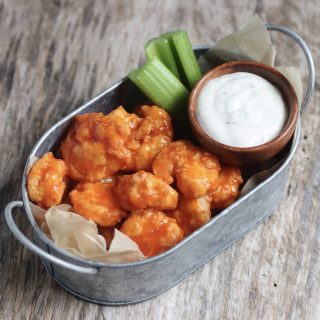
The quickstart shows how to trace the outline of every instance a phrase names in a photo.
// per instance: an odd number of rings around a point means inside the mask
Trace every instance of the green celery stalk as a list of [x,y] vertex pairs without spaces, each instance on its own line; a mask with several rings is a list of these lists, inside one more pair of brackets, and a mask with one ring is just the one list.
[[168,39],[160,37],[158,37],[150,40],[146,43],[144,48],[146,56],[148,59],[157,58],[175,75],[177,79],[180,79],[179,74],[178,68],[175,61]]
[[185,86],[190,89],[194,88],[193,87],[200,78],[202,74],[198,63],[193,50],[191,43],[187,34],[185,31],[176,31],[163,34],[161,37],[169,40],[169,43],[177,64],[180,76],[180,78]]
[[187,89],[183,85],[175,76],[159,59],[154,57],[147,61],[148,62],[139,69],[131,70],[128,75],[128,76],[142,92],[156,104],[164,108],[175,117],[179,117],[179,113],[186,113],[189,93]]

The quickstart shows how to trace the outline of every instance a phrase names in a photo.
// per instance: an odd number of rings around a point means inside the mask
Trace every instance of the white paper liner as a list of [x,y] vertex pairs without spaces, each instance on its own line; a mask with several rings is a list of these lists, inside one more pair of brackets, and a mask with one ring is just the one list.
[[289,81],[292,85],[296,93],[299,104],[300,106],[302,102],[302,81],[301,74],[299,69],[295,67],[277,67],[276,69],[284,75]]
[[41,230],[49,236],[56,245],[76,256],[96,261],[112,263],[121,263],[137,261],[145,258],[136,243],[128,237],[116,229],[109,251],[107,250],[106,241],[104,237],[98,234],[98,229],[96,223],[86,219],[80,215],[72,212],[72,206],[65,204],[52,207],[45,212],[45,218],[46,222],[42,223]]
[[213,67],[229,61],[244,60],[252,60],[274,66],[276,51],[271,41],[269,33],[257,15],[256,15],[249,20],[249,21],[242,30],[238,31],[219,39],[213,47],[200,57],[199,62],[203,71],[207,71]]
[[259,172],[249,178],[245,184],[243,186],[240,193],[239,198],[240,198],[248,193],[273,174],[281,165],[283,162],[283,160],[280,160],[280,161],[270,168]]
[[137,244],[133,241],[127,236],[121,232],[119,230],[115,229],[114,237],[112,241],[108,252],[107,261],[111,263],[119,263],[135,261],[145,259],[145,257],[140,250]]
[[[251,60],[263,63],[274,67],[274,63],[276,54],[276,50],[272,42],[268,31],[259,17],[255,14],[242,29],[218,40],[215,45],[199,58],[199,63],[203,72],[205,72],[220,64],[231,61],[242,60]],[[289,80],[296,92],[299,104],[301,104],[302,98],[302,84],[300,70],[294,67],[277,67],[278,70]]]
[[30,201],[29,200],[29,204],[34,217],[39,226],[45,222],[45,213],[46,211],[40,207],[36,205]]
[[31,210],[43,233],[58,246],[63,249],[76,256],[86,259],[109,263],[122,263],[138,261],[146,258],[140,250],[137,244],[124,234],[116,229],[109,250],[107,250],[106,242],[104,237],[98,234],[98,229],[96,223],[87,219],[76,213],[72,212],[73,208],[67,204],[63,204],[52,207],[46,211],[33,203],[29,202]]

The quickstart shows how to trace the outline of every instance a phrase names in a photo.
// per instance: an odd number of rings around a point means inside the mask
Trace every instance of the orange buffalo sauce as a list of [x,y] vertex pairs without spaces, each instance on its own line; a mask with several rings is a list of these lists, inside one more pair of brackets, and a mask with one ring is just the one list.
[[63,160],[54,158],[53,154],[50,152],[48,152],[35,162],[30,171],[27,178],[27,185],[28,193],[30,200],[34,202],[39,206],[45,209],[49,208],[54,205],[58,205],[60,204],[66,188],[67,172],[67,168]]
[[112,190],[113,183],[107,183],[97,182],[93,183],[87,182],[81,182],[69,194],[72,204],[76,212],[88,219],[95,221],[98,225],[106,227],[114,227],[120,220],[126,216],[126,212],[119,206]]
[[123,224],[120,230],[122,232],[131,238],[135,242],[136,242],[143,254],[147,257],[151,257],[163,252],[171,247],[172,247],[182,240],[184,236],[183,230],[178,226],[175,220],[166,216],[163,212],[150,209],[134,212]]

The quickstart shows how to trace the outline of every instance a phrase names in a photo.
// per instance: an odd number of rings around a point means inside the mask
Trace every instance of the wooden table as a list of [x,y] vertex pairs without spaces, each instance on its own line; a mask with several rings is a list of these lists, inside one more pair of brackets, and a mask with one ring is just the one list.
[[[143,61],[143,44],[150,38],[168,30],[187,29],[194,44],[213,43],[218,37],[236,30],[257,12],[264,21],[287,25],[302,35],[311,48],[318,66],[320,61],[320,8],[317,1],[274,0],[270,1],[208,1],[123,1],[47,0],[37,1],[1,0],[0,5],[0,103],[1,107],[0,116],[0,202],[1,214],[6,203],[15,199],[21,199],[20,188],[23,165],[32,147],[42,133],[62,117],[104,89]],[[146,302],[126,307],[105,307],[84,302],[69,294],[50,278],[44,269],[39,258],[28,251],[9,234],[2,213],[0,224],[0,319],[269,319],[320,319],[320,174],[319,85],[317,85],[314,99],[302,117],[302,139],[291,167],[285,197],[279,209],[259,227],[178,285],[158,297]],[[302,54],[280,35],[274,39],[280,48],[280,64],[305,66]],[[21,215],[17,220],[24,231],[31,237],[31,230],[25,217]]]

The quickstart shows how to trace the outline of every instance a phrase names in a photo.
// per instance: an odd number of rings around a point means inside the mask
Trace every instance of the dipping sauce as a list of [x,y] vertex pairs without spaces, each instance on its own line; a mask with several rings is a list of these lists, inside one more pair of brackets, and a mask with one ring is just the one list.
[[209,136],[219,142],[230,146],[239,147],[252,147],[260,145],[272,140],[279,135],[286,123],[288,115],[286,104],[279,89],[263,78],[254,74],[246,72],[236,72],[218,77],[207,82],[199,94],[196,109],[196,117],[200,125]]

